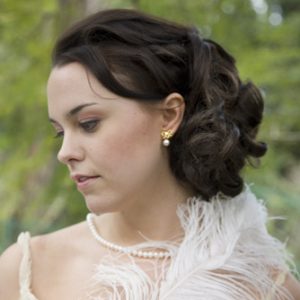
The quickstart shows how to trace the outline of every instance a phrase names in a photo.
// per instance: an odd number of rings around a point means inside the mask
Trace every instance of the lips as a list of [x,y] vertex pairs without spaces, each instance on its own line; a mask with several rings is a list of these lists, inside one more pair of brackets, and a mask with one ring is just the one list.
[[88,180],[92,178],[95,178],[97,176],[80,176],[80,178],[79,176],[77,180],[76,178],[76,181],[81,182],[86,182],[84,181]]
[[77,188],[81,190],[86,188],[88,187],[100,177],[99,175],[95,175],[91,176],[87,175],[75,174],[77,175],[71,175],[71,178],[76,182]]

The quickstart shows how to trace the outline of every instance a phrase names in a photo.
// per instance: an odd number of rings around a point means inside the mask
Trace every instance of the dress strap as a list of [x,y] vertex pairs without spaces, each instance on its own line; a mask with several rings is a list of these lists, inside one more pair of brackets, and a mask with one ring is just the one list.
[[32,294],[31,289],[31,271],[32,265],[30,249],[30,234],[27,232],[23,233],[21,233],[18,238],[18,243],[21,248],[22,252],[22,257],[19,272],[20,295],[20,300],[37,300],[35,296]]
[[282,287],[284,284],[288,274],[288,271],[281,271],[277,276],[274,282],[274,284],[271,290],[268,295],[266,300],[272,300],[276,292],[277,287]]

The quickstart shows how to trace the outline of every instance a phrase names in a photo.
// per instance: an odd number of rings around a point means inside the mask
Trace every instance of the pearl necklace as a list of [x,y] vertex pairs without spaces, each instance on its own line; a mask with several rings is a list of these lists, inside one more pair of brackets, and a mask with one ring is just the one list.
[[121,252],[128,255],[135,256],[141,258],[167,258],[171,257],[171,256],[170,252],[164,251],[143,251],[131,249],[131,247],[125,247],[118,245],[112,243],[108,241],[101,237],[97,231],[93,221],[93,215],[94,214],[90,213],[87,216],[87,223],[90,230],[95,239],[101,243],[104,246],[110,249]]

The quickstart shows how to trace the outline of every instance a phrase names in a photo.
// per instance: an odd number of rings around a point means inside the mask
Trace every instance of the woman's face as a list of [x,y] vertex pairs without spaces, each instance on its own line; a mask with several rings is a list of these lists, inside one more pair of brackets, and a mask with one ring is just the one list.
[[160,110],[114,94],[105,88],[89,73],[79,63],[73,63],[60,67],[55,67],[51,72],[47,89],[49,118],[62,142],[57,158],[69,168],[70,175],[77,185],[78,190],[82,193],[90,210],[96,213],[100,213],[119,210],[133,201],[149,194],[158,181],[161,168],[165,167],[167,160],[161,145],[160,134],[163,122]]

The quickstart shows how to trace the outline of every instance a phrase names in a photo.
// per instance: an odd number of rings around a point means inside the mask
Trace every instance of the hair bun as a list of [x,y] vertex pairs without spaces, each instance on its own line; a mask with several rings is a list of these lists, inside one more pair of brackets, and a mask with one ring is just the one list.
[[262,120],[263,114],[264,104],[262,96],[259,90],[251,81],[245,84],[241,84],[238,97],[235,106],[233,110],[229,112],[232,116],[233,119],[239,127],[241,131],[241,136],[240,140],[241,144],[246,150],[248,155],[255,157],[260,157],[264,155],[267,149],[266,143],[258,142],[255,139],[255,138]]
[[235,196],[241,192],[244,186],[240,171],[251,157],[258,158],[264,155],[267,149],[266,145],[255,140],[259,125],[262,119],[264,105],[262,97],[258,88],[250,82],[244,84],[239,77],[234,58],[215,42],[197,38],[194,31],[190,36],[191,48],[190,59],[191,80],[190,90],[186,98],[186,113],[185,120],[178,133],[176,142],[171,154],[177,159],[176,165],[180,163],[181,167],[175,166],[174,171],[178,177],[188,183],[207,200],[220,192],[230,196]]

